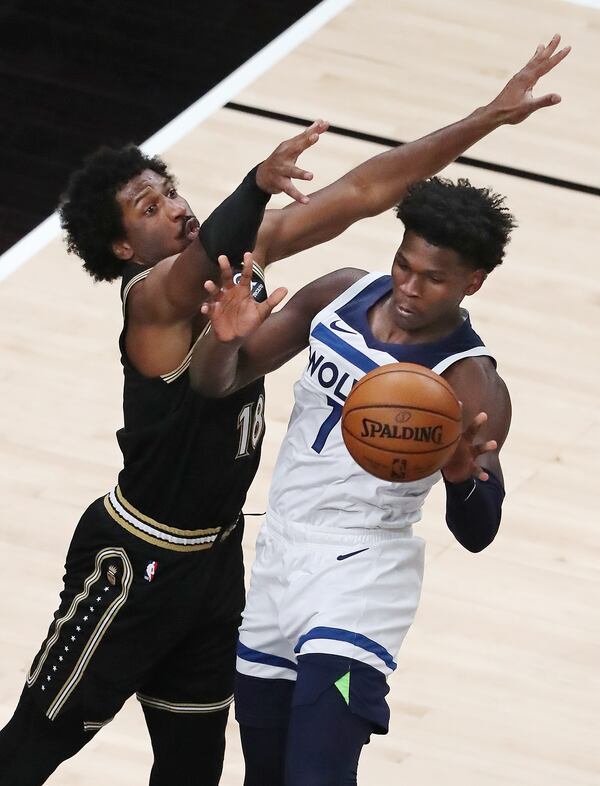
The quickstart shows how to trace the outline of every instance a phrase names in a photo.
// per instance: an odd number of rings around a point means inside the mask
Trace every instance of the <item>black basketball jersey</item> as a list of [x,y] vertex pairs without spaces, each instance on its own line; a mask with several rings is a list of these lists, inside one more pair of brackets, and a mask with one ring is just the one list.
[[[129,264],[124,275],[121,291],[124,313],[124,326],[119,340],[124,376],[124,426],[116,433],[124,461],[117,488],[107,498],[107,510],[124,526],[146,539],[169,548],[181,550],[206,548],[214,541],[218,530],[233,522],[241,509],[258,466],[264,429],[264,379],[258,380],[227,398],[208,400],[191,389],[188,372],[193,346],[178,368],[158,378],[146,378],[129,363],[125,347],[126,299],[131,288],[148,274],[151,269]],[[253,291],[258,300],[266,296],[262,270],[255,265]]]

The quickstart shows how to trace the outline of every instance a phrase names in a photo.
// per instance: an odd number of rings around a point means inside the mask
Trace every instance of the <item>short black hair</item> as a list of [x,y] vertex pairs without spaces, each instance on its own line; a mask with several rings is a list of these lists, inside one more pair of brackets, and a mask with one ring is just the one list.
[[454,250],[472,267],[490,272],[501,263],[512,230],[517,225],[514,218],[505,205],[505,198],[487,188],[476,188],[466,179],[460,179],[455,183],[448,179],[434,177],[412,185],[404,198],[396,207],[396,215],[403,222],[405,229],[418,235],[433,245]]
[[136,145],[130,144],[118,149],[103,147],[85,159],[82,167],[71,175],[65,192],[60,199],[59,212],[61,226],[66,232],[67,251],[82,258],[84,269],[97,281],[111,281],[120,276],[124,268],[123,262],[113,255],[111,244],[124,237],[125,231],[123,226],[121,209],[116,200],[116,194],[127,182],[147,169],[153,170],[160,175],[172,179],[164,162],[158,156],[148,157]]

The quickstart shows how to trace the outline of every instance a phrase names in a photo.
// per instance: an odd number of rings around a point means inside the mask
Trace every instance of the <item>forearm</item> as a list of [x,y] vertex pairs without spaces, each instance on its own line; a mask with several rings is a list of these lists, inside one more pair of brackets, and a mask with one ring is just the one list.
[[196,345],[193,352],[189,368],[190,383],[193,390],[207,397],[214,398],[225,397],[243,385],[238,384],[239,378],[242,341],[227,343],[219,342],[210,329]]
[[257,165],[246,177],[234,192],[218,206],[200,227],[200,239],[210,259],[216,263],[219,255],[225,254],[232,265],[240,265],[245,251],[251,251],[254,247],[258,231],[264,215],[265,208],[270,198],[269,194],[259,188],[256,181]]
[[362,198],[364,215],[376,215],[392,207],[399,202],[411,184],[432,176],[448,165],[466,150],[505,122],[505,113],[487,106],[478,109],[465,118],[414,141],[400,146],[368,160],[350,172],[347,177]]
[[495,539],[501,520],[502,504],[505,494],[502,483],[492,472],[486,470],[489,476],[487,481],[472,478],[460,483],[450,483],[444,478],[446,490],[446,523],[457,540],[468,550],[475,553],[484,549]]

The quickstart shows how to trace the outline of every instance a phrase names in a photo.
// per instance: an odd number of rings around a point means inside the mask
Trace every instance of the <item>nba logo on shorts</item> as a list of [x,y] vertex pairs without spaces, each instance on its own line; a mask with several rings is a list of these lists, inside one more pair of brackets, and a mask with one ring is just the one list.
[[157,561],[153,561],[148,563],[144,577],[147,581],[151,582],[154,578],[158,565]]

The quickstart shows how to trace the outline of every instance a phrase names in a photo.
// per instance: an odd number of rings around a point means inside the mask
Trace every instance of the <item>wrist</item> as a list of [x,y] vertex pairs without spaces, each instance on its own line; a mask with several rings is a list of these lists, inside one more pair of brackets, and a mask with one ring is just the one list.
[[473,112],[473,116],[485,127],[487,133],[489,133],[507,122],[509,115],[508,111],[495,106],[495,102],[493,100],[491,103],[478,108]]
[[263,196],[266,204],[272,195],[268,188],[267,178],[265,178],[263,165],[265,164],[265,160],[252,169],[248,174],[246,179],[249,180],[250,185],[254,186],[259,194]]

